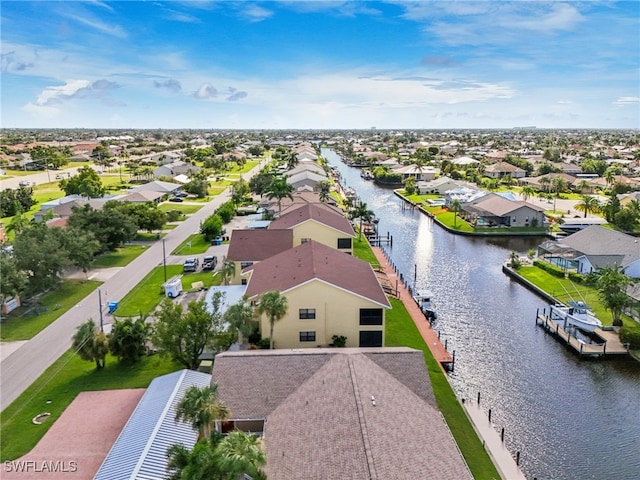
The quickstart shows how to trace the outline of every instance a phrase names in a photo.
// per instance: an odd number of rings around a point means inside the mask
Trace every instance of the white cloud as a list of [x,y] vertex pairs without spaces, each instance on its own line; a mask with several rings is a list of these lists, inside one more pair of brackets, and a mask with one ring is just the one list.
[[70,13],[66,13],[64,16],[79,23],[106,34],[120,38],[127,38],[128,34],[123,28],[118,25],[111,25],[97,19],[92,19],[87,16],[83,16]]
[[196,92],[194,92],[193,96],[198,99],[208,99],[217,97],[218,92],[216,88],[212,85],[207,82],[201,85]]
[[252,22],[259,22],[264,20],[272,16],[273,12],[257,5],[251,5],[241,9],[240,14],[248,20]]
[[69,80],[65,85],[46,87],[40,94],[37,99],[37,104],[41,106],[57,103],[62,99],[74,96],[79,90],[89,87],[91,83],[87,80]]
[[39,117],[46,119],[51,119],[56,117],[60,114],[60,110],[52,106],[34,104],[30,102],[22,107],[22,110]]
[[640,97],[634,96],[623,96],[625,97],[620,97],[613,102],[615,106],[620,106],[637,105],[640,101]]

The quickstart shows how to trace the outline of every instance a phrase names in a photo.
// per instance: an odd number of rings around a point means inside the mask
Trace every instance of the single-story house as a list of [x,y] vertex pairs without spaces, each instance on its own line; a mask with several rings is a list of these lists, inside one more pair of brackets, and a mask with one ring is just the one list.
[[414,164],[399,166],[392,168],[392,172],[398,174],[402,175],[403,180],[413,176],[417,181],[430,181],[434,179],[439,172],[437,168],[430,166],[419,167]]
[[302,171],[287,177],[287,183],[297,190],[303,187],[309,187],[314,188],[319,182],[328,180],[325,173],[320,174],[312,171]]
[[455,180],[447,176],[443,176],[427,182],[417,182],[417,188],[420,195],[431,194],[436,194],[443,195],[449,190],[461,188],[471,188],[472,184],[463,181]]
[[636,237],[597,225],[593,225],[578,231],[564,238],[545,242],[538,247],[538,256],[554,264],[569,268],[575,268],[578,273],[587,274],[603,267],[617,265],[622,267],[627,275],[634,278],[640,278],[640,243]]
[[172,194],[176,193],[182,189],[182,185],[177,183],[173,183],[156,180],[139,186],[131,189],[132,192],[145,191],[150,191],[159,192],[165,194]]
[[512,201],[494,193],[490,193],[471,202],[462,204],[461,216],[477,227],[490,226],[531,227],[544,227],[546,219],[543,208],[536,205],[521,201]]
[[484,170],[484,175],[490,178],[498,179],[510,175],[513,179],[521,178],[525,177],[527,173],[526,170],[520,168],[510,164],[510,163],[500,161],[486,166]]

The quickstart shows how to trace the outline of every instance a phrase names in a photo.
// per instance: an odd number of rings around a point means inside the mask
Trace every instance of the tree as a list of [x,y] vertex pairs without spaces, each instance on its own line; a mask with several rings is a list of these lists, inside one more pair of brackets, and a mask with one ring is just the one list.
[[627,288],[631,282],[630,278],[624,273],[624,269],[615,263],[614,265],[601,268],[597,271],[596,289],[598,290],[598,295],[604,307],[612,312],[613,326],[622,326],[623,324],[621,317],[624,308],[629,304],[630,300],[626,293]]
[[536,191],[536,190],[533,186],[529,185],[524,185],[521,190],[521,194],[524,201],[526,202],[529,198],[534,196]]
[[104,208],[118,211],[124,214],[132,220],[137,225],[138,229],[145,230],[149,232],[162,229],[167,221],[167,214],[158,208],[157,204],[150,202],[141,203],[127,202],[120,202],[115,200],[111,200],[105,203]]
[[220,442],[215,450],[221,469],[229,479],[245,478],[245,474],[255,479],[264,478],[264,474],[260,468],[266,464],[266,456],[261,444],[261,439],[256,435],[249,435],[244,432],[236,430],[231,432]]
[[587,195],[583,195],[580,202],[574,205],[576,210],[584,212],[584,218],[586,218],[588,214],[592,213],[596,213],[600,211],[600,205],[598,199],[594,197]]
[[591,191],[592,190],[591,186],[587,180],[586,179],[582,179],[575,185],[575,189],[580,193],[586,193]]
[[134,321],[130,318],[122,320],[118,320],[113,324],[111,333],[109,337],[109,348],[111,353],[118,358],[119,361],[125,364],[133,364],[140,360],[147,352],[147,341],[149,336],[150,326],[142,316]]
[[352,219],[359,219],[359,242],[362,238],[363,222],[371,222],[374,216],[374,212],[368,209],[367,205],[363,202],[359,202],[351,212],[349,217]]
[[198,368],[200,361],[200,355],[206,350],[215,353],[227,350],[234,340],[234,335],[224,323],[222,316],[222,307],[224,292],[215,292],[212,298],[211,308],[209,311],[204,300],[188,302],[186,314],[180,304],[175,304],[169,299],[164,300],[157,314],[152,335],[152,341],[155,347],[162,353],[170,356],[175,361],[190,369],[194,370]]
[[230,279],[235,277],[236,269],[236,262],[228,260],[225,256],[222,267],[220,271],[224,285],[228,285]]
[[556,211],[556,201],[560,193],[561,192],[566,190],[567,186],[567,182],[561,177],[556,177],[552,180],[552,184],[555,194],[554,199],[553,210]]
[[104,368],[106,356],[109,350],[109,341],[107,337],[104,333],[97,330],[96,325],[91,318],[84,323],[78,326],[76,332],[73,337],[72,347],[81,359],[87,361],[95,361],[97,370]]
[[208,190],[210,185],[207,179],[196,178],[185,184],[183,188],[185,192],[190,193],[194,195],[198,198],[205,198],[208,194]]
[[260,315],[266,314],[269,320],[270,330],[269,336],[270,340],[270,349],[274,348],[273,332],[275,323],[285,316],[288,308],[287,298],[285,296],[281,295],[279,291],[271,291],[264,294],[260,300],[257,310]]
[[243,336],[249,336],[252,331],[252,321],[256,318],[253,309],[246,296],[243,296],[241,300],[234,304],[228,307],[223,316],[223,321],[227,323],[238,331],[238,344],[243,345]]
[[231,200],[236,208],[244,203],[247,196],[250,192],[249,185],[245,180],[241,179],[239,181],[235,182],[232,186]]
[[89,231],[84,231],[73,227],[69,227],[65,229],[55,229],[61,237],[61,241],[63,246],[66,251],[71,264],[79,268],[88,268],[95,257],[95,254],[100,251],[100,243],[95,237],[93,233]]
[[263,191],[263,196],[265,193],[268,199],[277,199],[279,210],[280,214],[282,209],[281,205],[282,199],[286,198],[293,199],[292,192],[293,194],[293,186],[287,183],[287,178],[277,178],[272,181]]
[[33,198],[33,189],[30,187],[22,187],[22,186],[17,189],[7,189],[0,191],[0,217],[10,217],[19,213],[28,212],[29,210],[36,202]]
[[208,217],[205,221],[201,223],[200,229],[200,233],[204,235],[205,239],[209,241],[217,236],[221,235],[223,222],[219,214],[215,213]]
[[85,231],[92,232],[100,244],[100,251],[114,250],[125,242],[133,240],[137,232],[138,228],[135,222],[127,215],[120,211],[109,208],[99,210],[95,210],[88,204],[81,207],[74,207],[71,215],[68,220],[68,226],[77,228]]
[[70,151],[66,148],[59,148],[52,146],[37,145],[30,150],[30,156],[36,163],[41,165],[46,168],[53,168],[55,169],[60,168],[68,163],[71,155]]
[[416,189],[415,184],[416,179],[412,176],[409,176],[411,177],[406,178],[404,182],[405,193],[408,195],[412,195],[414,194]]
[[458,199],[454,199],[451,203],[450,206],[450,210],[454,212],[454,228],[458,227],[457,226],[457,221],[458,213],[460,212],[461,208],[461,203]]
[[97,198],[105,196],[106,190],[98,174],[95,170],[88,166],[84,166],[78,170],[78,174],[68,179],[64,179],[59,182],[59,186],[65,193],[67,195],[77,194],[89,198]]
[[17,262],[15,256],[9,253],[3,248],[0,251],[0,303],[3,303],[7,299],[20,295],[26,289],[28,282],[28,278],[26,273],[18,268]]
[[331,183],[327,180],[324,180],[317,182],[314,188],[316,190],[319,192],[319,200],[325,203],[329,200],[330,196],[331,188]]
[[176,421],[184,421],[191,424],[192,428],[198,431],[199,435],[199,440],[208,438],[211,434],[216,422],[224,420],[228,417],[228,411],[226,407],[217,401],[217,385],[215,383],[205,387],[191,386],[186,390],[184,395],[175,408],[176,413],[175,417]]

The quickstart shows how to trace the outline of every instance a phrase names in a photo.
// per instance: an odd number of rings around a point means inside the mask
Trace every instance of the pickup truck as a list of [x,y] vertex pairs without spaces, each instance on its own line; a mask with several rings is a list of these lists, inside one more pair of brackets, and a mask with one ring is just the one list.
[[199,262],[197,258],[188,258],[184,261],[183,268],[183,272],[195,272],[197,271]]
[[212,255],[208,255],[203,258],[202,269],[205,270],[214,270],[217,264],[217,257]]

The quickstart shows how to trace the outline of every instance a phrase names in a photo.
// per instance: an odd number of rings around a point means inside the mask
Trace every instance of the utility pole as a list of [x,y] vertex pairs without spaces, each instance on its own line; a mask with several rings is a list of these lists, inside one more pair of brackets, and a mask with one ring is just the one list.
[[99,289],[98,288],[99,306],[99,311],[100,327],[100,331],[103,332],[103,320],[102,303],[101,290]]
[[162,240],[163,252],[163,259],[164,277],[164,281],[166,284],[167,279],[166,262],[165,242],[165,241],[164,237]]

